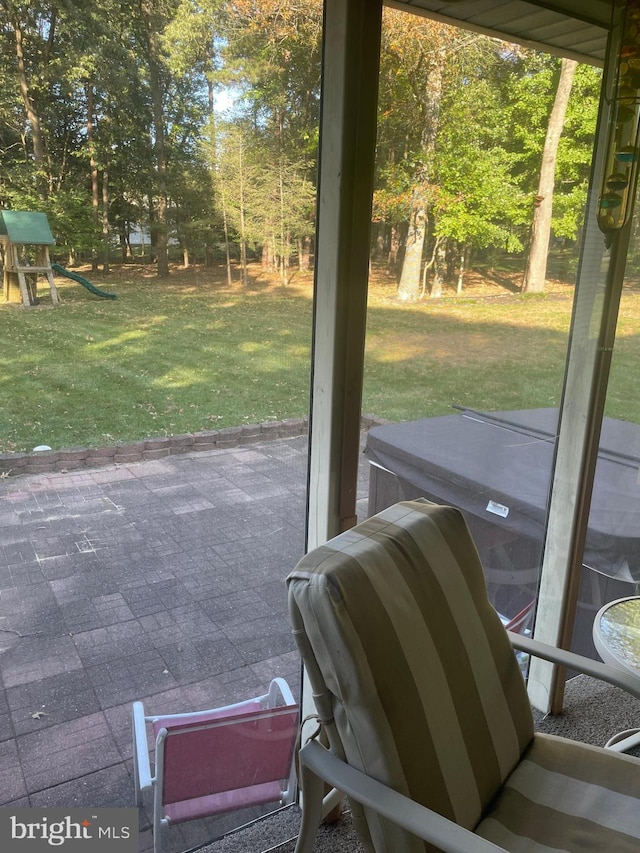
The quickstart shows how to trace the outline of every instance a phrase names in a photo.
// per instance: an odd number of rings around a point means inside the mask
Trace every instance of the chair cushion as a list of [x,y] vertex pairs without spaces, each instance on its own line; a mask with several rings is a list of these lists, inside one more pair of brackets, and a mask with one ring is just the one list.
[[550,853],[554,851],[609,853],[636,853],[640,847],[640,762],[637,758],[539,733],[525,753],[521,762],[511,775],[489,812],[476,829],[476,833],[513,853]]
[[[288,579],[293,626],[301,622],[316,666],[304,656],[315,693],[326,692],[340,743],[330,745],[351,764],[472,830],[533,737],[533,723],[525,686],[514,655],[499,618],[487,598],[482,567],[464,518],[456,509],[413,500],[392,506],[304,557]],[[326,686],[313,682],[315,672],[322,674]]]

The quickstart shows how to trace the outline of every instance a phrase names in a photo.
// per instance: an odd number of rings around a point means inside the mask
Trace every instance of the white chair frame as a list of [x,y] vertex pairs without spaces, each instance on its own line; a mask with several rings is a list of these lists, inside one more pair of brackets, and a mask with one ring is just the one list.
[[[146,715],[142,701],[134,701],[132,710],[134,779],[135,801],[137,808],[143,807],[143,792],[153,791],[153,827],[154,853],[161,853],[163,830],[171,824],[164,814],[161,795],[164,769],[163,756],[163,745],[168,730],[163,727],[159,732],[154,745],[154,764],[152,772],[149,751],[146,727],[148,723],[168,723],[179,724],[182,719],[193,723],[192,731],[217,725],[227,725],[231,720],[222,718],[218,721],[213,723],[208,719],[213,711],[222,715],[226,712],[238,712],[245,708],[250,712],[258,702],[266,709],[290,710],[296,703],[288,683],[283,678],[277,677],[271,681],[268,692],[263,695],[240,702],[194,713],[189,712],[177,714],[161,715]],[[296,792],[296,779],[295,762],[292,761],[291,771],[286,785],[282,792],[280,805],[292,803]],[[203,725],[198,727],[198,718],[202,718]]]
[[[303,801],[302,821],[295,853],[311,853],[320,821],[335,803],[337,795],[345,795],[418,837],[434,845],[444,853],[505,853],[509,852],[451,821],[434,811],[419,804],[349,765],[320,744],[315,738],[310,738],[301,749],[299,755],[300,776],[299,780]],[[511,632],[507,632],[514,650],[526,653],[609,683],[640,699],[640,680],[619,669]],[[334,789],[323,798],[327,783]]]

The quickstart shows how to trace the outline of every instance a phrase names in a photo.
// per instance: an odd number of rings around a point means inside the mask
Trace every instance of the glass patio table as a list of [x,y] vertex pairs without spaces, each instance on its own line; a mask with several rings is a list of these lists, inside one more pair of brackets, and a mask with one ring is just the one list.
[[[597,612],[593,626],[593,639],[596,649],[604,662],[623,670],[640,679],[640,596],[631,596],[607,603]],[[620,752],[624,752],[640,744],[640,727],[617,733],[607,742],[606,746]]]

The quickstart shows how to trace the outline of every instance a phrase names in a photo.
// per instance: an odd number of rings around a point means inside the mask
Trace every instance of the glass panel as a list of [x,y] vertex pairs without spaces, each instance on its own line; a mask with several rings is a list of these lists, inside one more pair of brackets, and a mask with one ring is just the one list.
[[[385,341],[396,317],[406,327],[414,324],[413,351],[421,349],[426,362],[433,335],[450,322],[449,313],[456,314],[455,328],[444,335],[450,342],[437,369],[439,374],[455,373],[457,387],[444,380],[445,389],[439,389],[437,379],[430,380],[428,394],[437,410],[450,401],[451,414],[431,415],[429,405],[416,412],[419,417],[373,427],[368,434],[365,452],[371,463],[369,513],[376,512],[395,501],[419,496],[460,507],[466,516],[484,564],[490,598],[507,623],[534,600],[538,580],[558,409],[544,405],[528,408],[531,398],[528,393],[526,401],[515,394],[510,403],[523,408],[501,409],[499,393],[486,411],[456,408],[455,400],[468,399],[470,387],[484,401],[491,397],[494,377],[483,378],[475,368],[491,351],[485,340],[475,342],[466,338],[466,324],[487,325],[486,340],[497,330],[506,344],[512,334],[512,355],[505,359],[531,359],[545,337],[549,342],[550,360],[556,358],[553,395],[559,400],[564,365],[562,336],[545,328],[536,309],[528,306],[522,330],[512,325],[514,317],[523,310],[515,301],[510,304],[492,304],[478,310],[478,305],[405,307],[392,318],[374,298],[370,301],[366,390],[391,380],[399,364],[389,373],[387,365],[378,361],[371,353],[388,351]],[[549,374],[539,391],[540,403],[549,403]],[[553,307],[568,322],[570,299]],[[397,383],[388,386],[388,398],[398,400]],[[381,399],[376,403],[383,418],[388,412]],[[411,372],[419,373],[421,365],[402,364]],[[450,369],[445,362],[450,354],[458,363]],[[454,353],[458,345],[465,350],[464,359]],[[533,386],[537,378],[535,368],[528,375]],[[521,631],[529,628],[530,620],[520,623]]]
[[[578,228],[558,239],[568,220],[555,219],[543,298],[521,295],[533,211],[517,206],[525,187],[534,195],[545,131],[560,71],[559,61],[492,45],[475,36],[387,9],[382,57],[375,229],[369,303],[364,410],[388,421],[369,430],[365,452],[371,464],[369,514],[400,499],[422,496],[463,509],[484,563],[489,597],[505,622],[528,631],[537,591],[578,258]],[[560,174],[572,174],[579,201],[558,190],[557,211],[571,209],[580,224],[591,156],[580,163],[557,160]],[[576,70],[574,95],[592,110],[589,128],[582,127],[581,145],[593,142],[600,72]]]
[[[273,677],[283,677],[299,701],[300,664],[287,615],[285,577],[304,552],[308,445],[307,439],[313,275],[314,190],[320,73],[321,3],[305,14],[282,17],[272,4],[213,4],[141,4],[121,15],[119,5],[104,4],[89,14],[62,15],[46,4],[23,21],[26,75],[43,81],[43,101],[25,118],[22,102],[0,108],[3,142],[0,153],[2,205],[28,209],[0,218],[0,238],[7,304],[0,313],[0,337],[5,343],[0,420],[0,734],[7,783],[0,791],[0,805],[28,803],[30,794],[45,806],[132,806],[131,703],[140,699],[147,714],[189,713],[223,706],[265,694]],[[168,832],[162,848],[168,853],[194,848],[281,804],[270,795],[257,806],[181,824]],[[56,308],[46,276],[32,265],[43,258],[49,248],[61,305]],[[151,849],[151,791],[144,792],[141,849]],[[2,70],[8,90],[20,89],[15,49]],[[71,69],[87,49],[94,71],[85,78]],[[9,258],[32,261],[25,272]]]
[[639,354],[640,306],[636,269],[640,248],[640,234],[637,213],[634,220],[620,307],[597,466],[589,518],[589,528],[585,548],[581,598],[585,603],[591,624],[602,606],[615,599],[639,595],[640,576],[640,412],[636,374]]
[[[16,765],[13,782],[1,791],[9,803],[27,795],[29,785],[53,805],[131,806],[134,788],[129,769],[132,701],[143,700],[146,713],[177,713],[214,708],[264,693],[273,677],[282,675],[299,698],[300,667],[288,620],[284,579],[304,551],[307,436],[302,433],[302,422],[272,422],[261,431],[241,430],[226,447],[221,435],[200,433],[194,436],[200,447],[170,455],[166,438],[163,457],[139,461],[95,460],[79,470],[10,476],[0,481],[0,611],[4,651],[2,657],[6,747],[12,750],[36,737],[44,739],[37,750],[42,762],[55,749],[55,772],[42,772],[32,764]],[[271,803],[183,824],[167,832],[165,850],[182,850],[199,845],[281,804]],[[95,748],[78,748],[78,728],[93,732]],[[146,795],[141,827],[150,835],[150,796]],[[127,443],[129,459],[142,458],[145,443]],[[83,311],[84,330],[94,330],[94,312],[88,304]],[[47,455],[47,465],[62,452],[57,447]],[[285,331],[289,322],[281,312],[278,324]],[[119,356],[113,355],[107,367],[114,369]],[[132,355],[126,347],[119,348],[121,358]],[[201,317],[208,311],[200,298]],[[24,311],[19,321],[30,322]]]

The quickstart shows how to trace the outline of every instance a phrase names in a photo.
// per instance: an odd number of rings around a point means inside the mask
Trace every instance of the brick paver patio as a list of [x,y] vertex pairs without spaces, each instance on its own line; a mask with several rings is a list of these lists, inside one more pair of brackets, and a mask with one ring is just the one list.
[[[287,618],[284,578],[303,552],[307,438],[300,436],[241,447],[73,472],[22,476],[0,480],[0,806],[132,806],[130,702],[142,698],[154,712],[185,711],[224,704],[262,692],[272,676],[283,675],[297,692],[300,669]],[[170,830],[167,853],[204,844],[236,821],[197,821]],[[150,831],[144,829],[141,850],[151,848]],[[366,468],[362,466],[361,498],[366,491]]]

